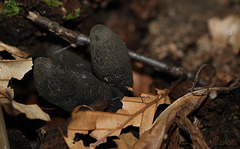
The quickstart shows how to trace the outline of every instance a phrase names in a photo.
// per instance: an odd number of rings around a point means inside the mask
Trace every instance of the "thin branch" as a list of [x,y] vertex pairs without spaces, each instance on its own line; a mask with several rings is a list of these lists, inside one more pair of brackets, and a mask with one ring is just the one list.
[[203,136],[200,130],[197,126],[194,126],[191,122],[183,113],[183,111],[182,113],[181,111],[177,113],[177,117],[176,122],[179,127],[186,133],[189,134],[193,144],[192,145],[193,149],[210,149],[205,141]]
[[[59,36],[63,39],[70,43],[72,47],[75,47],[79,45],[90,44],[90,38],[87,36],[76,32],[61,26],[56,22],[50,20],[36,13],[30,11],[27,17],[29,19],[43,27],[54,33]],[[134,60],[148,65],[159,71],[164,71],[168,73],[173,76],[177,76],[177,77],[185,75],[189,78],[193,79],[193,75],[190,73],[186,72],[183,68],[172,66],[167,65],[166,63],[160,62],[154,59],[141,55],[130,50],[129,49],[129,54],[130,58]]]
[[52,32],[57,35],[71,44],[74,44],[73,47],[77,44],[77,45],[88,44],[90,43],[90,38],[82,34],[80,34],[76,32],[66,28],[60,25],[56,22],[52,21],[47,18],[42,16],[37,13],[36,13],[29,11],[27,18]]

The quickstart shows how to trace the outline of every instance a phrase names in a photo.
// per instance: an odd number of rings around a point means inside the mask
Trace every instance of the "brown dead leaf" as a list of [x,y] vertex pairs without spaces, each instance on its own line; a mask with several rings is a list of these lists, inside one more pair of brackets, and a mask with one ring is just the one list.
[[[27,72],[32,68],[32,62],[31,58],[26,60],[22,59],[23,60],[1,60],[0,63],[0,84],[1,82],[0,89],[0,103],[4,108],[7,113],[11,115],[17,115],[23,113],[30,119],[39,119],[47,121],[51,121],[49,115],[42,111],[41,108],[36,105],[26,105],[13,101],[14,94],[12,89],[8,88],[7,87],[9,80],[13,77],[19,79],[21,79],[25,74]],[[10,104],[10,100],[12,100],[12,101]]]
[[[169,129],[176,117],[176,114],[181,111],[185,115],[187,115],[194,111],[195,109],[199,107],[206,97],[208,95],[200,96],[195,96],[191,93],[189,93],[178,99],[162,112],[155,121],[150,129],[144,132],[138,141],[134,146],[134,149],[138,149],[147,148],[155,149],[164,148],[166,144],[164,144],[164,140],[168,137],[167,133]],[[196,94],[205,93],[207,89],[204,89],[193,92]],[[210,93],[220,89],[222,88],[210,88],[209,91]]]
[[115,139],[113,140],[117,145],[118,146],[117,149],[129,149],[125,141],[120,138],[119,139]]
[[149,75],[140,74],[140,73],[133,71],[133,76],[134,82],[133,89],[138,92],[145,93],[149,93],[150,91],[150,85],[151,85],[153,80],[152,79]]
[[128,133],[122,134],[119,136],[120,140],[121,138],[123,142],[124,141],[128,148],[129,149],[133,148],[134,144],[137,142],[137,138],[130,132]]
[[[12,99],[13,97],[13,92],[7,88],[9,81],[12,77],[19,79],[22,79],[26,72],[27,72],[32,69],[32,60],[30,59],[24,59],[20,60],[0,60],[0,91],[2,94],[1,94],[0,95],[0,100],[7,97],[6,93],[11,93],[11,98],[9,96],[8,98]],[[3,94],[5,94],[5,95],[6,96],[2,95]]]
[[232,45],[234,53],[237,54],[239,53],[240,47],[240,17],[235,15],[230,15],[221,20],[219,18],[215,17],[208,20],[208,27],[211,35],[214,41],[221,45],[225,47],[228,44]]
[[19,79],[20,81],[25,74],[27,72],[32,69],[32,59],[24,59],[20,60],[0,60],[0,79],[3,80],[9,80],[13,77]]
[[[95,137],[98,141],[90,146],[95,147],[99,144],[105,141],[106,137],[111,136],[119,136],[122,129],[126,127],[131,125],[135,126],[140,127],[140,135],[150,128],[152,126],[154,115],[158,105],[162,103],[170,103],[170,99],[166,96],[163,98],[157,98],[162,95],[151,95],[143,94],[142,97],[126,97],[122,98],[123,108],[116,113],[112,113],[95,111],[81,111],[72,114],[72,118],[68,126],[68,139],[72,140],[68,146],[74,146],[74,141],[75,133],[79,133],[86,134],[91,130],[90,136]],[[125,143],[121,140],[117,140],[123,145]]]
[[16,47],[8,45],[0,41],[0,51],[6,51],[12,54],[13,57],[17,60],[19,60],[25,58],[29,56],[29,54],[28,54],[24,52],[23,52]]
[[[50,121],[50,118],[48,114],[42,111],[40,107],[39,106],[35,104],[31,105],[27,105],[19,103],[13,100],[12,101],[13,95],[13,89],[5,88],[0,86],[0,95],[1,93],[0,100],[0,105],[2,105],[7,113],[10,115],[11,115],[15,116],[20,114],[23,113],[25,114],[27,118],[32,119],[40,119],[46,121]],[[11,104],[10,101],[10,100],[12,100]]]

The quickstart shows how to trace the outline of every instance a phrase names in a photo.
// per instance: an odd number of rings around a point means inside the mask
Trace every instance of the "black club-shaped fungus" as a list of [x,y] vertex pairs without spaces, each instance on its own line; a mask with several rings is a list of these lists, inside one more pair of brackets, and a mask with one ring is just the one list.
[[133,79],[131,65],[127,47],[126,46],[122,39],[115,33],[105,26],[103,25],[96,25],[91,29],[90,34],[90,41],[91,55],[92,61],[93,71],[96,77],[103,82],[104,82],[121,90],[125,86],[132,87],[133,83]]
[[49,57],[52,57],[52,61],[55,63],[67,68],[72,69],[75,71],[82,70],[90,72],[92,72],[92,67],[90,63],[86,61],[80,56],[73,52],[68,50],[66,50],[59,52],[57,51],[61,48],[57,46],[54,46],[56,47],[52,47],[49,51],[48,49],[48,53],[47,53]]
[[101,82],[91,74],[86,71],[79,71],[77,72],[70,69],[63,68],[59,65],[54,63],[50,59],[42,57],[38,57],[34,62],[34,80],[36,88],[40,96],[41,96],[49,102],[58,106],[71,113],[73,109],[79,105],[88,105],[93,103],[104,98],[108,98],[112,104],[112,105],[116,105],[117,101],[119,103],[117,108],[121,108],[121,104],[120,99],[123,98],[123,94],[118,90],[106,84]]

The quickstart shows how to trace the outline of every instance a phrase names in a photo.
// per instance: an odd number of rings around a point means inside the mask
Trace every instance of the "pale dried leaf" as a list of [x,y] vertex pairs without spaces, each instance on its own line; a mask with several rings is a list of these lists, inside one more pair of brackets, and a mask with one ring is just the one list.
[[239,53],[240,47],[240,17],[235,15],[230,15],[221,20],[219,18],[215,17],[208,20],[208,27],[211,35],[214,41],[223,46],[225,46],[228,44],[232,45],[234,53],[237,54]]
[[28,54],[24,52],[23,52],[16,47],[8,45],[0,41],[0,51],[6,51],[10,53],[10,55],[11,53],[13,57],[17,60],[19,60],[25,58],[29,56],[29,54]]
[[111,113],[95,111],[81,111],[72,114],[72,118],[68,126],[68,138],[73,140],[77,132],[82,132],[87,133],[87,131],[91,130],[90,136],[91,136],[102,142],[106,139],[107,136],[119,136],[122,129],[130,125],[140,127],[140,134],[149,129],[152,125],[154,116],[159,100],[168,101],[164,99],[166,98],[158,99],[159,95],[150,95],[144,94],[143,97],[126,97],[122,98],[123,108],[116,113]]
[[130,132],[128,133],[122,134],[118,137],[120,138],[125,142],[128,147],[128,149],[132,149],[134,145],[137,141],[137,138]]
[[0,60],[0,79],[9,80],[13,77],[19,79],[19,80],[22,79],[26,72],[27,72],[32,69],[32,59],[26,59],[22,60]]
[[118,146],[117,149],[129,149],[125,141],[120,138],[119,139],[115,139],[113,140],[117,145]]
[[[83,131],[94,130],[90,135],[98,139],[102,137],[102,136],[106,134],[111,130],[119,126],[124,120],[128,119],[129,116],[128,115],[112,113],[103,112],[95,111],[80,111],[77,113],[72,115],[72,118],[68,126],[68,137],[70,137],[73,139],[75,136],[76,130],[79,131]],[[119,135],[121,130],[119,130],[117,131],[110,136],[112,136],[116,135],[117,136]]]
[[[0,98],[0,105],[3,105],[4,108],[7,113],[14,116],[19,114],[24,113],[25,114],[27,118],[32,119],[40,119],[46,121],[50,121],[50,118],[48,114],[42,111],[40,107],[37,105],[36,104],[32,105],[27,105],[16,102],[13,100],[12,100],[13,96],[13,89],[5,88],[0,86],[0,93],[2,96]],[[11,100],[13,101],[11,103],[10,100]]]
[[[9,79],[0,79],[0,88],[7,88],[9,81]],[[1,94],[0,96],[1,98]]]
[[[164,100],[159,100],[158,104],[156,105],[159,106],[161,104],[171,104],[171,102],[169,96],[167,96],[162,99]],[[156,89],[157,90],[157,94],[160,96],[166,93],[167,90],[165,88],[164,90]]]

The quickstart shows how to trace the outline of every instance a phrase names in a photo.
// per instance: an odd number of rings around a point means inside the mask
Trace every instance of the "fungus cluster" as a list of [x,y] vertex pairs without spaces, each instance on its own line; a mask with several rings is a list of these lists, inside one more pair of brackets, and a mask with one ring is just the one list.
[[[120,37],[104,25],[96,25],[91,29],[90,33],[91,65],[83,60],[81,57],[69,51],[63,51],[58,53],[53,56],[52,60],[41,56],[34,61],[34,82],[39,95],[51,103],[69,112],[79,105],[89,105],[106,98],[110,101],[110,107],[108,107],[107,111],[115,111],[122,106],[121,100],[126,93],[126,86],[132,87],[133,83],[132,71],[127,47]],[[71,63],[67,61],[71,59]]]

